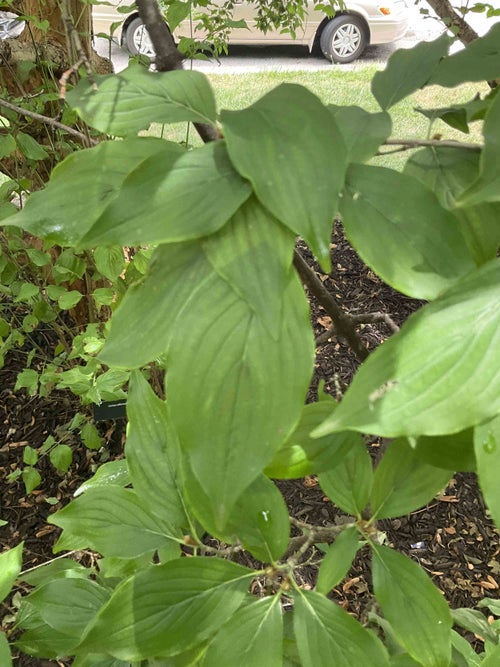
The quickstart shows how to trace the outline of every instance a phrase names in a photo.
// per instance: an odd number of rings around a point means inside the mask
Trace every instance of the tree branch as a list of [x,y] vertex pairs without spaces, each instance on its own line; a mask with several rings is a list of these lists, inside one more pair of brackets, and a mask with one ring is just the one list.
[[94,146],[98,144],[99,142],[89,137],[83,133],[54,119],[22,108],[11,103],[4,99],[0,98],[0,107],[4,107],[21,115],[31,118],[51,127],[60,129],[80,139],[85,144]]
[[[139,14],[148,32],[156,54],[155,63],[157,71],[162,72],[178,70],[183,69],[183,57],[177,48],[172,34],[164,20],[157,3],[156,0],[136,0]],[[204,143],[215,141],[221,138],[220,133],[212,126],[208,124],[194,123],[195,128]]]
[[449,27],[454,28],[457,36],[462,43],[466,45],[478,38],[478,35],[462,16],[456,11],[448,0],[426,0],[427,3],[433,10],[445,25]]
[[368,355],[368,351],[362,341],[357,332],[351,317],[342,310],[328,290],[324,286],[315,273],[309,266],[297,248],[294,252],[294,258],[293,263],[302,281],[307,287],[309,291],[317,300],[334,322],[336,334],[344,338],[355,354],[360,361],[364,361]]
[[[394,321],[387,313],[379,312],[374,312],[370,313],[364,313],[353,315],[349,315],[349,318],[352,324],[385,323],[392,333],[396,333],[400,330],[398,325]],[[315,344],[317,346],[327,342],[333,337],[338,335],[337,328],[333,326],[328,329],[328,330],[316,337]]]

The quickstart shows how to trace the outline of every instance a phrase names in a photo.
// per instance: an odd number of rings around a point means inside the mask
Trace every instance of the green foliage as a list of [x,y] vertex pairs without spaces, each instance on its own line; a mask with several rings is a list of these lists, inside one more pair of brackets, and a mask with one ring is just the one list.
[[[128,380],[126,459],[105,464],[50,521],[64,530],[54,549],[91,549],[102,555],[96,567],[46,566],[21,604],[16,624],[24,631],[17,646],[35,657],[73,656],[77,666],[176,665],[258,665],[444,667],[494,665],[498,657],[498,622],[485,634],[485,654],[478,657],[452,628],[453,622],[474,631],[486,628],[477,614],[452,613],[421,565],[384,544],[376,520],[409,513],[431,500],[457,470],[476,469],[492,516],[500,523],[498,483],[499,321],[498,201],[498,95],[484,99],[484,147],[431,146],[411,159],[403,174],[368,164],[390,132],[389,108],[421,85],[500,77],[500,68],[494,31],[459,56],[447,56],[448,37],[393,56],[385,72],[376,75],[372,89],[384,112],[327,107],[305,89],[288,85],[278,87],[246,110],[218,114],[207,79],[191,72],[151,73],[133,66],[118,76],[81,81],[69,97],[76,111],[99,130],[121,136],[70,157],[55,170],[47,189],[32,195],[21,212],[7,218],[9,256],[0,255],[1,280],[14,307],[35,318],[47,306],[57,320],[83,293],[75,284],[90,270],[105,281],[94,305],[112,309],[111,325],[99,320],[83,328],[61,352],[70,368],[26,369],[17,384],[33,393],[51,384],[70,388],[86,402],[123,395]],[[385,281],[407,294],[431,300],[364,361],[339,405],[328,399],[303,407],[314,366],[314,347],[306,299],[292,263],[296,234],[300,234],[323,264],[329,264],[331,223],[339,207],[353,247]],[[289,478],[317,473],[323,490],[350,518],[342,525],[316,527],[293,520],[301,535],[290,537],[290,520],[282,495],[270,477]],[[362,624],[325,596],[342,581],[362,544],[372,552],[373,611]],[[220,142],[191,150],[136,134],[153,122],[193,121],[220,123]],[[23,473],[28,479],[44,452],[61,472],[71,463],[67,446],[53,439],[46,452],[26,448]],[[321,564],[316,590],[307,590],[300,577],[301,562],[311,546],[333,542]],[[19,228],[66,246],[55,261],[43,248],[27,254]],[[53,282],[25,279],[11,259],[23,251],[39,271],[49,271]],[[375,469],[362,435],[394,437]],[[147,383],[148,364],[159,361],[165,369],[165,399]],[[79,420],[72,427],[90,449],[100,446],[96,428]],[[122,245],[155,243],[131,263],[120,254]],[[6,593],[20,572],[16,559],[2,583]],[[3,313],[0,332],[5,341],[17,330]],[[254,569],[233,562],[244,549],[253,557]],[[356,136],[356,123],[367,132],[366,144]],[[23,320],[26,335],[35,322]],[[460,164],[471,149],[475,157]],[[294,610],[283,615],[282,604]]]

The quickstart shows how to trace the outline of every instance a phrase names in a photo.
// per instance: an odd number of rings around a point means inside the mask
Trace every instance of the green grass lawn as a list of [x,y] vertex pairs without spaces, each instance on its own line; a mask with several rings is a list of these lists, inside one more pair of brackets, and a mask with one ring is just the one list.
[[[264,72],[245,74],[211,74],[209,78],[213,87],[219,109],[239,109],[250,105],[274,87],[285,82],[301,84],[313,92],[326,104],[347,105],[357,105],[369,111],[380,110],[370,88],[371,80],[378,68],[374,67],[356,71],[347,71],[338,66],[331,69],[315,72]],[[446,89],[435,86],[421,90],[397,104],[391,110],[393,125],[392,138],[425,139],[440,133],[443,139],[453,139],[468,142],[481,142],[481,130],[480,123],[473,124],[470,135],[465,135],[438,120],[431,124],[423,115],[414,111],[414,107],[433,108],[444,107],[471,99],[479,92],[483,95],[489,91],[487,84],[466,84],[454,89]],[[163,128],[164,136],[175,141],[185,141],[197,145],[199,141],[192,127],[187,134],[185,126]],[[411,152],[375,158],[378,164],[400,169]],[[157,127],[151,130],[153,134],[160,134],[161,129]]]

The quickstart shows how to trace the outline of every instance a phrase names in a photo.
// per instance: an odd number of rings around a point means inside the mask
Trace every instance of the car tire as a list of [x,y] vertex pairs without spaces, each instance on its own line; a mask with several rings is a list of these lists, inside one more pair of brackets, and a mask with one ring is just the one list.
[[144,55],[154,60],[155,55],[156,55],[149,35],[142,21],[138,16],[129,22],[122,37],[122,46],[124,46],[128,52],[134,55]]
[[368,32],[365,24],[362,19],[356,16],[348,15],[342,15],[334,18],[325,25],[320,37],[320,47],[323,54],[327,59],[340,64],[352,62],[362,54],[368,43]]

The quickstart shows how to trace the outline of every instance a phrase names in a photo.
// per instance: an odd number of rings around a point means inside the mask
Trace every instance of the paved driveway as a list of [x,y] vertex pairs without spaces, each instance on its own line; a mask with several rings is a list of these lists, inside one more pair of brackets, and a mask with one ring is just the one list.
[[[416,8],[412,8],[411,27],[404,39],[392,44],[368,47],[362,57],[353,63],[342,65],[333,65],[321,56],[311,56],[306,47],[274,46],[262,47],[236,46],[230,47],[228,56],[221,56],[218,62],[214,60],[209,61],[199,60],[193,61],[193,68],[208,73],[237,73],[267,71],[290,71],[299,70],[318,71],[337,67],[344,71],[356,70],[375,65],[382,68],[390,55],[398,48],[410,48],[420,41],[433,39],[443,32],[443,25],[435,19],[422,17]],[[111,43],[111,58],[117,72],[125,68],[128,62],[128,54],[115,43]],[[484,34],[493,22],[478,14],[471,16],[471,23],[480,34]],[[102,55],[109,55],[109,46],[106,40],[99,37],[96,41],[96,49]],[[455,48],[461,48],[458,43]]]

